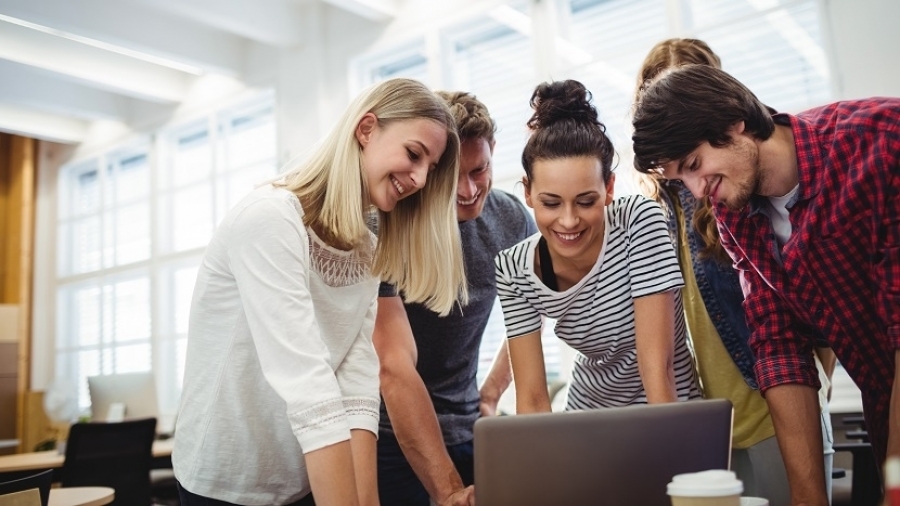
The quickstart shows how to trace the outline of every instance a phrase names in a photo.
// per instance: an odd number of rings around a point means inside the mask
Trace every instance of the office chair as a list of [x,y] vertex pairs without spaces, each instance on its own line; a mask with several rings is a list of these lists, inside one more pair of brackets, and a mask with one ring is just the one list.
[[[855,430],[844,430],[844,437],[848,442],[836,442],[833,446],[836,453],[846,452],[852,454],[852,471],[849,502],[837,500],[837,496],[832,504],[851,506],[877,506],[881,504],[883,494],[881,477],[871,445],[868,440],[868,435],[865,429],[865,421],[863,416],[847,416],[840,419],[839,427],[855,427]],[[852,440],[859,440],[853,443]]]
[[40,502],[41,506],[47,506],[49,501],[49,496],[53,475],[53,470],[48,470],[15,480],[0,483],[0,496],[32,489],[38,489],[40,497]]
[[63,487],[80,486],[105,486],[115,489],[114,505],[147,506],[151,505],[150,472],[152,456],[152,446],[155,436],[156,418],[111,422],[76,423],[71,426],[68,438],[61,482]]

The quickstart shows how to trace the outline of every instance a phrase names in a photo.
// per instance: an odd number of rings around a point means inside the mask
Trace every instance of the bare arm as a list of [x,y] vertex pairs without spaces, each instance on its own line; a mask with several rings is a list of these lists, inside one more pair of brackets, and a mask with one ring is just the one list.
[[675,295],[673,291],[667,291],[634,299],[635,309],[635,329],[638,366],[648,403],[672,402],[677,400],[674,372],[674,331]]
[[379,499],[377,486],[376,451],[376,435],[367,430],[355,429],[351,431],[351,448],[359,502],[360,506],[379,506]]
[[491,369],[480,390],[480,411],[482,416],[491,416],[496,415],[498,401],[509,385],[512,380],[512,373],[509,356],[507,339],[504,339],[494,359]]
[[508,346],[510,359],[516,391],[516,399],[517,413],[522,414],[528,413],[551,412],[551,405],[547,387],[545,367],[540,330],[509,340]]
[[347,472],[348,469],[354,469],[354,460],[350,441],[343,441],[304,454],[309,477],[316,504],[326,506],[354,506],[359,504],[358,500],[357,483],[353,472]]
[[432,402],[422,379],[416,370],[417,352],[416,346],[402,300],[396,297],[380,297],[373,338],[373,342],[380,361],[381,391],[393,429],[404,455],[431,497],[440,504],[444,504],[448,497],[464,489],[462,480],[447,452]]
[[777,438],[787,471],[791,492],[791,503],[795,506],[824,506],[828,504],[825,486],[820,410],[817,391],[811,387],[799,384],[783,384],[770,388],[764,393],[775,428]]

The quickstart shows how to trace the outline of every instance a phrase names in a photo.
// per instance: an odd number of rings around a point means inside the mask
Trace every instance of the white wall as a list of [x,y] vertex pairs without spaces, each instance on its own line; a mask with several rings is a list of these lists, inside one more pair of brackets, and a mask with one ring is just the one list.
[[871,96],[900,96],[900,28],[900,2],[893,0],[825,0],[827,21],[830,32],[835,70],[837,99],[861,98]]

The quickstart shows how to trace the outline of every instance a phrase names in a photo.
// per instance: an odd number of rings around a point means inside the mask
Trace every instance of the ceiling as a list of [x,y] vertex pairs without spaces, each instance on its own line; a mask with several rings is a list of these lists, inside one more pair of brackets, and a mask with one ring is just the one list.
[[275,50],[302,47],[311,9],[338,9],[375,22],[394,18],[399,0],[0,0],[0,131],[60,142],[76,143],[83,139],[90,125],[97,120],[114,120],[130,126],[141,118],[175,108],[185,98],[192,83],[201,76],[220,75],[240,80],[246,79],[248,54],[271,48]]

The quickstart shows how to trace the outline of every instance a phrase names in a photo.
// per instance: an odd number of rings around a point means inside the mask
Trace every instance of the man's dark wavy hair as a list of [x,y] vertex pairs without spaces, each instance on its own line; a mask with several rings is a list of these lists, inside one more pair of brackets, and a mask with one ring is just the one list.
[[641,92],[633,116],[633,127],[634,166],[639,172],[648,173],[671,161],[682,159],[706,140],[714,147],[724,147],[730,143],[729,128],[743,120],[746,130],[760,140],[768,139],[774,131],[773,110],[764,105],[748,88],[724,71],[707,65],[686,65],[664,73]]

